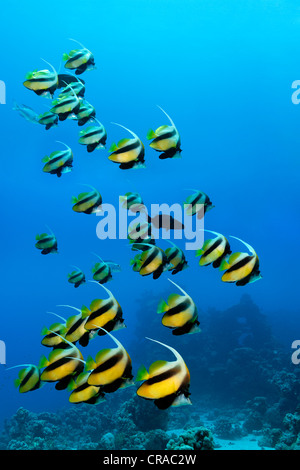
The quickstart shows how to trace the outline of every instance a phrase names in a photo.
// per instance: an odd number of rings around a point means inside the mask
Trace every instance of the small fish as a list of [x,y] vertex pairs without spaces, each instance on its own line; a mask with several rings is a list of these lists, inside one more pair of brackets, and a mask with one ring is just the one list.
[[79,213],[92,214],[96,213],[101,212],[102,197],[100,193],[94,188],[90,186],[93,190],[89,192],[80,193],[77,198],[75,197],[72,198],[72,203],[74,204],[72,208],[75,212]]
[[53,66],[49,63],[43,59],[42,59],[45,63],[49,65],[52,71],[46,69],[38,71],[36,68],[34,71],[26,73],[25,82],[24,80],[23,84],[26,88],[33,91],[39,96],[43,96],[52,99],[55,91],[59,88],[61,88],[70,83],[77,81],[75,77],[69,74],[58,74]]
[[115,123],[117,125],[123,128],[129,132],[134,137],[130,139],[126,138],[119,141],[118,144],[113,143],[110,148],[108,152],[112,152],[108,158],[112,161],[120,164],[119,168],[123,169],[140,168],[145,168],[144,161],[145,150],[143,144],[136,134],[130,130],[119,124]]
[[[210,210],[215,207],[210,200],[210,199],[204,192],[196,190],[191,190],[196,192],[195,193],[188,197],[184,203],[186,205],[190,205],[190,207],[186,210],[186,214],[194,216],[192,215],[199,214],[196,216],[200,219],[202,218],[204,214]],[[202,206],[203,204],[204,208],[203,206],[204,211],[203,213]]]
[[40,360],[39,367],[44,369],[41,375],[41,380],[47,382],[57,382],[55,388],[58,390],[62,390],[67,387],[72,377],[82,372],[83,368],[82,362],[83,358],[81,353],[76,346],[65,340],[65,342],[61,343],[59,347],[54,349],[49,355],[48,359],[43,355]]
[[39,124],[44,125],[45,125],[45,129],[48,130],[53,127],[57,127],[59,118],[57,117],[59,116],[55,114],[49,111],[39,115],[39,121],[38,119]]
[[71,40],[78,43],[81,47],[81,49],[75,49],[69,52],[63,54],[63,59],[65,62],[65,68],[72,70],[75,70],[75,75],[79,75],[88,70],[93,70],[95,67],[95,62],[93,54],[79,42],[72,39]]
[[76,268],[77,267],[73,266],[77,269],[68,274],[68,282],[74,285],[75,288],[77,288],[82,284],[86,282],[85,274],[83,272],[80,268]]
[[150,365],[149,374],[144,366],[140,368],[137,374],[136,381],[144,381],[137,390],[137,395],[148,400],[154,400],[154,404],[160,409],[166,409],[172,406],[179,406],[188,404],[192,404],[189,398],[190,375],[189,371],[181,355],[173,348],[156,340],[150,338],[146,338],[157,343],[172,351],[176,358],[176,360],[170,362],[159,360]]
[[128,238],[130,241],[130,243],[145,243],[155,245],[155,240],[156,239],[152,238],[151,231],[151,224],[147,222],[143,222],[145,223],[139,223],[131,224],[128,228]]
[[162,152],[159,156],[160,159],[175,158],[180,156],[182,150],[180,147],[181,143],[180,140],[180,136],[176,127],[174,123],[170,117],[162,108],[158,106],[161,110],[168,118],[172,126],[166,125],[161,126],[154,132],[151,128],[147,134],[147,139],[152,141],[149,146],[158,152]]
[[119,200],[122,204],[122,207],[125,209],[130,210],[135,213],[140,211],[141,206],[145,206],[144,205],[142,198],[139,193],[133,192],[127,192],[124,196],[120,196]]
[[94,106],[93,106],[85,100],[80,100],[80,105],[79,110],[74,114],[76,114],[75,118],[78,122],[78,126],[82,126],[85,124],[94,117],[95,117],[96,113]]
[[65,95],[52,101],[52,107],[50,111],[58,116],[60,121],[64,121],[68,118],[75,116],[79,112],[81,103],[80,100],[74,92],[72,95]]
[[133,266],[133,270],[139,272],[141,276],[153,275],[153,279],[158,279],[162,273],[170,268],[167,258],[163,250],[156,246],[142,242],[143,243],[136,243],[132,244],[132,250],[140,250],[143,252],[140,254],[135,256],[135,258],[131,260],[130,264]]
[[[122,309],[120,305],[111,292],[107,288],[102,285],[102,286],[108,294],[109,297],[106,299],[97,299],[93,300],[89,308],[83,306],[81,310],[82,314],[82,318],[86,319],[85,329],[89,331],[93,331],[96,329],[103,328],[107,331],[115,331],[121,328],[125,328]],[[97,334],[101,336],[103,330],[100,329]]]
[[86,145],[88,153],[92,152],[96,149],[103,149],[106,145],[107,135],[106,131],[104,127],[96,118],[93,119],[99,124],[94,126],[90,126],[80,131],[79,135],[80,137],[78,142],[82,145]]
[[206,240],[201,249],[196,250],[196,256],[201,256],[199,263],[200,266],[206,266],[212,263],[213,267],[216,268],[220,267],[223,260],[228,257],[228,255],[232,253],[228,240],[222,235],[216,232],[208,230],[204,230],[217,236],[215,238]]
[[72,86],[70,86],[70,84],[65,87],[58,96],[58,98],[63,98],[61,97],[73,95],[73,92],[79,97],[83,98],[85,94],[85,82],[77,77],[77,82],[72,82]]
[[56,174],[59,178],[63,174],[71,171],[73,164],[73,154],[71,149],[67,145],[62,143],[68,149],[60,151],[56,151],[50,154],[50,156],[45,156],[42,160],[43,163],[45,163],[43,170],[45,173]]
[[16,388],[19,388],[19,393],[25,393],[39,389],[42,386],[40,374],[40,370],[37,366],[30,364],[23,364],[15,366],[6,369],[8,370],[13,369],[19,367],[25,367],[19,371],[18,378],[14,381]]
[[96,256],[100,259],[100,263],[96,263],[92,269],[93,277],[93,279],[101,284],[103,284],[107,282],[112,279],[112,272],[120,272],[121,269],[119,265],[115,263],[108,261],[103,261],[98,255],[94,255]]
[[180,248],[170,241],[166,240],[167,241],[172,244],[172,247],[165,250],[165,253],[167,257],[168,262],[169,264],[170,262],[171,266],[168,271],[172,271],[172,275],[174,275],[188,267],[188,264],[184,253]]
[[158,306],[157,311],[158,314],[164,313],[162,320],[162,324],[167,327],[172,329],[172,334],[177,336],[188,333],[196,333],[200,331],[198,317],[197,308],[191,297],[179,286],[170,280],[168,281],[172,282],[184,295],[174,294],[170,295],[167,303],[163,300],[161,300]]
[[23,104],[20,105],[15,102],[14,103],[13,110],[18,112],[20,116],[27,120],[28,121],[34,123],[39,123],[39,115],[31,108]]
[[40,234],[37,234],[36,237],[37,243],[36,241],[35,247],[41,251],[42,249],[41,254],[45,255],[51,253],[58,253],[57,248],[57,241],[55,236],[52,232],[51,234],[44,233]]
[[[66,327],[66,323],[65,319],[61,319],[65,322],[63,323],[57,323],[52,324],[49,328],[45,327],[42,329],[41,333],[44,337],[41,342],[41,344],[47,347],[52,347],[54,348],[60,345],[63,341],[62,336],[64,336],[67,330]],[[58,335],[56,334],[54,333],[58,333]],[[53,312],[48,312],[51,313]]]
[[70,308],[78,312],[78,314],[69,317],[65,320],[65,324],[66,328],[64,333],[63,338],[73,344],[74,344],[78,341],[81,346],[85,347],[89,344],[89,340],[93,337],[85,328],[86,320],[82,316],[81,310],[72,306],[68,305],[58,305],[58,307],[65,307]]
[[84,371],[74,379],[71,380],[68,386],[68,390],[72,392],[69,397],[69,402],[75,404],[83,403],[90,404],[97,404],[105,401],[104,394],[101,390],[100,386],[89,385],[87,381],[90,375],[90,371]]
[[220,271],[226,270],[222,277],[222,281],[225,282],[236,283],[237,286],[243,286],[249,283],[252,283],[262,278],[259,268],[259,259],[254,249],[247,243],[240,239],[236,237],[231,236],[231,238],[234,238],[242,243],[247,247],[251,254],[238,252],[231,254],[228,260],[226,259],[223,260],[220,266]]
[[92,370],[87,380],[88,384],[91,385],[100,386],[102,391],[109,393],[116,391],[117,389],[125,387],[132,384],[132,377],[133,379],[131,358],[121,343],[109,332],[103,329],[104,332],[111,337],[111,338],[117,346],[116,348],[100,350],[97,354],[94,361],[90,356],[86,362],[86,370]]

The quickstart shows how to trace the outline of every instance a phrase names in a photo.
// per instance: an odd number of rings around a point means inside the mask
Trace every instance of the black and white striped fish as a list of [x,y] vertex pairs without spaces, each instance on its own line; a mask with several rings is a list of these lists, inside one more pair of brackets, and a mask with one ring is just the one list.
[[101,284],[103,284],[111,280],[112,278],[112,273],[115,272],[120,272],[121,269],[119,265],[113,262],[108,261],[104,261],[97,255],[95,255],[99,258],[100,262],[96,263],[92,269],[93,277],[93,279]]
[[79,97],[83,98],[85,94],[85,82],[77,77],[77,81],[73,82],[72,81],[71,87],[69,83],[65,88],[64,87],[58,96],[58,98],[61,98],[67,96],[73,95],[73,92]]
[[241,242],[247,247],[251,254],[238,252],[234,253],[230,256],[228,260],[226,259],[223,260],[220,266],[220,270],[226,270],[222,277],[222,282],[236,283],[237,286],[243,286],[249,283],[252,283],[262,278],[259,268],[259,259],[255,251],[252,246],[240,239],[236,237],[230,236],[233,238]]
[[89,103],[85,100],[80,99],[80,106],[78,111],[76,111],[75,116],[72,118],[77,120],[78,124],[78,126],[82,126],[85,124],[94,117],[96,116],[96,111],[94,107]]
[[150,147],[157,151],[162,153],[159,156],[160,159],[172,158],[179,157],[181,153],[182,149],[180,147],[181,143],[180,140],[180,136],[176,127],[174,123],[170,117],[162,108],[158,106],[161,110],[168,118],[172,126],[166,125],[161,126],[154,132],[151,128],[147,134],[147,139],[149,140],[153,139],[151,143],[150,142]]
[[72,95],[64,95],[60,98],[58,98],[52,102],[52,107],[50,111],[53,113],[58,115],[60,121],[63,121],[74,116],[76,117],[77,113],[79,112],[81,103],[80,100],[74,92]]
[[170,241],[166,240],[167,241],[172,244],[172,247],[165,250],[165,253],[168,261],[171,265],[171,266],[168,271],[172,271],[172,275],[174,275],[188,267],[188,264],[184,253],[180,248]]
[[72,39],[71,40],[78,43],[81,47],[81,49],[75,49],[69,52],[63,54],[63,59],[65,62],[65,68],[72,70],[75,70],[75,75],[79,75],[87,70],[91,70],[95,69],[95,62],[93,54],[79,42]]
[[107,134],[106,130],[100,122],[94,118],[98,125],[90,126],[80,131],[79,135],[80,137],[78,142],[82,145],[86,145],[88,153],[92,152],[96,149],[102,149],[106,147]]
[[45,125],[45,129],[48,130],[53,127],[57,127],[59,118],[58,119],[58,115],[49,111],[44,113],[39,116],[39,124],[44,125]]
[[231,250],[230,245],[228,241],[224,236],[219,233],[205,229],[204,231],[216,235],[216,238],[206,240],[201,249],[196,250],[196,256],[201,256],[199,263],[200,266],[206,266],[212,263],[213,267],[216,268],[220,267],[223,260],[230,254],[231,254]]
[[121,127],[130,132],[133,137],[130,139],[126,138],[119,141],[118,144],[113,143],[110,148],[108,152],[113,152],[108,156],[109,160],[119,164],[119,168],[123,169],[140,168],[145,168],[144,160],[145,152],[144,145],[135,133],[121,125],[114,123]]
[[171,294],[168,298],[168,303],[161,299],[156,312],[160,314],[163,313],[162,324],[167,327],[172,329],[172,334],[177,336],[188,333],[196,333],[200,331],[198,317],[197,308],[191,297],[179,286],[172,281],[168,280],[171,282],[181,291],[183,295],[175,294]]
[[190,375],[189,371],[181,355],[173,348],[165,344],[150,338],[146,338],[168,348],[175,356],[176,360],[171,362],[159,360],[151,364],[148,372],[144,366],[141,366],[137,374],[136,381],[144,381],[141,386],[137,389],[137,395],[145,399],[153,400],[155,405],[160,409],[166,409],[172,406],[178,406],[191,404],[189,397]]
[[45,163],[43,170],[45,173],[56,174],[59,178],[63,174],[71,171],[73,164],[73,154],[71,149],[67,145],[62,143],[68,149],[60,151],[56,151],[47,156],[42,159],[42,162]]
[[74,285],[75,288],[77,288],[82,284],[86,282],[85,274],[84,273],[81,269],[74,266],[76,269],[70,273],[68,275],[68,282]]
[[163,250],[155,245],[148,244],[148,243],[143,242],[141,243],[132,243],[132,250],[140,250],[143,252],[137,255],[131,260],[130,264],[133,268],[133,270],[139,272],[140,275],[143,276],[153,275],[153,279],[158,279],[162,273],[170,268],[170,264]]
[[41,254],[45,255],[51,253],[58,253],[57,248],[57,241],[55,236],[52,232],[51,234],[46,233],[39,234],[37,234],[36,237],[36,241],[37,239],[35,246],[37,249],[41,250]]
[[191,191],[195,191],[195,193],[188,197],[184,203],[184,205],[188,205],[189,206],[186,210],[186,214],[194,216],[192,215],[198,214],[197,216],[200,220],[206,213],[206,212],[210,210],[215,207],[212,203],[210,199],[203,191],[193,190]]
[[[92,214],[97,213],[101,211],[102,197],[100,193],[94,188],[91,185],[92,191],[88,192],[81,193],[76,197],[72,197],[72,203],[74,204],[72,208],[75,212],[79,213]],[[85,185],[88,186],[90,185]]]

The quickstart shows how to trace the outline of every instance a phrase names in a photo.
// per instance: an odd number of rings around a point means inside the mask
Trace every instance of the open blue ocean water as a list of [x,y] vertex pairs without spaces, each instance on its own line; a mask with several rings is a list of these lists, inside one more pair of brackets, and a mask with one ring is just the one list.
[[[42,355],[49,356],[50,350],[41,345],[41,330],[55,321],[50,311],[68,318],[73,311],[56,305],[67,304],[79,308],[107,295],[101,287],[87,282],[76,289],[67,281],[73,265],[81,267],[88,279],[92,279],[91,267],[97,262],[94,253],[121,266],[121,272],[113,273],[113,280],[106,284],[121,305],[126,328],[112,333],[131,355],[134,376],[142,363],[147,367],[156,360],[174,360],[170,351],[144,338],[150,337],[173,347],[182,355],[189,369],[192,406],[172,408],[168,428],[153,402],[135,396],[137,385],[110,394],[106,403],[94,407],[101,416],[101,407],[119,418],[126,402],[141,404],[151,416],[160,415],[159,425],[154,422],[150,430],[192,429],[203,424],[210,429],[216,442],[225,436],[220,430],[222,417],[234,430],[234,416],[239,413],[241,434],[229,434],[233,441],[255,432],[261,434],[267,447],[300,446],[297,427],[286,427],[287,414],[299,420],[299,365],[292,362],[292,343],[300,338],[299,309],[299,178],[300,106],[292,102],[293,82],[300,79],[299,45],[300,37],[300,9],[296,1],[242,0],[147,0],[73,1],[42,3],[33,0],[30,4],[22,2],[1,4],[1,56],[0,79],[5,84],[6,104],[0,104],[1,166],[1,303],[0,340],[5,343],[6,364],[0,364],[0,429],[4,429],[0,442],[3,448],[23,448],[29,445],[24,429],[10,433],[16,422],[12,420],[20,408],[28,411],[28,420],[42,420],[38,413],[72,413],[83,416],[91,410],[68,403],[69,391],[57,391],[52,383],[30,393],[21,394],[13,385],[20,369],[6,370],[16,365],[26,363],[38,364]],[[241,287],[221,281],[222,273],[210,266],[200,266],[193,250],[185,251],[189,267],[173,277],[166,271],[157,279],[134,272],[130,262],[134,255],[127,239],[100,240],[95,232],[100,216],[74,213],[71,198],[84,190],[84,183],[98,188],[104,202],[118,207],[119,197],[130,191],[141,193],[145,205],[184,203],[192,187],[207,193],[215,207],[204,216],[204,228],[243,239],[253,247],[259,257],[262,279]],[[51,100],[38,96],[23,86],[26,72],[48,68],[42,59],[52,64],[59,73],[66,73],[62,56],[78,46],[68,38],[78,40],[93,53],[97,67],[78,76],[86,81],[86,100],[96,108],[96,117],[107,130],[107,147],[90,153],[78,142],[80,127],[70,118],[46,132],[44,127],[25,120],[13,108],[14,102],[29,106],[38,113],[45,113],[51,106]],[[160,299],[177,292],[167,279],[172,279],[191,296],[197,307],[201,333],[176,336],[162,324],[156,308]],[[136,133],[145,145],[145,168],[122,170],[108,159],[110,145],[129,135],[113,122],[119,123]],[[146,139],[147,131],[169,123],[157,104],[171,116],[181,136],[181,158],[161,160]],[[73,171],[58,177],[43,172],[42,158],[62,148],[56,141],[62,141],[73,149]],[[58,240],[58,254],[41,255],[35,246],[35,236],[47,231],[49,226]],[[114,345],[109,338],[96,336],[82,352],[84,358]],[[96,438],[88,436],[95,449],[103,436],[110,432],[116,440],[117,425],[113,418],[111,424],[103,425]],[[145,437],[148,431],[137,423],[133,431],[128,424],[128,439],[139,432]],[[231,239],[232,251],[246,251],[238,241]],[[269,437],[274,427],[282,431],[276,442]],[[264,412],[256,407],[258,397],[263,398]],[[156,244],[164,250],[170,246],[163,239]],[[288,445],[283,436],[287,430],[293,437]],[[82,442],[73,438],[74,448],[82,448]],[[173,240],[184,250],[186,240]],[[111,448],[129,448],[125,441]],[[49,448],[57,448],[53,437]]]

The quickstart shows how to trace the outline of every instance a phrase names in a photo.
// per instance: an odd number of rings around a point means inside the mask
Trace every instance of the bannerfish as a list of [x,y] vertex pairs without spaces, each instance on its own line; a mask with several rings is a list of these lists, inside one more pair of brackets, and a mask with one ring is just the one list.
[[39,115],[39,121],[38,119],[39,124],[44,125],[45,125],[45,129],[48,130],[53,127],[57,127],[59,118],[58,119],[58,115],[49,111]]
[[68,84],[76,81],[76,77],[69,74],[58,74],[53,66],[49,63],[43,59],[41,59],[51,67],[51,71],[46,69],[38,71],[37,68],[33,71],[26,74],[23,84],[26,88],[35,92],[39,96],[43,96],[52,99],[55,91],[59,88],[61,88]]
[[[115,331],[125,327],[122,309],[119,303],[115,298],[112,293],[112,292],[102,285],[102,286],[107,293],[109,297],[105,299],[97,299],[93,300],[89,307],[83,306],[81,310],[82,314],[82,318],[86,319],[85,328],[86,330],[91,331],[95,330],[95,329],[103,328],[107,331]],[[101,329],[98,331],[98,335],[103,335],[103,330]]]
[[194,216],[193,215],[197,214],[197,217],[200,219],[210,210],[215,207],[212,203],[210,199],[204,192],[196,190],[190,190],[196,192],[188,197],[184,203],[184,205],[188,205],[191,206],[186,209],[186,214]]
[[72,81],[72,86],[68,85],[64,88],[63,88],[61,92],[58,96],[58,98],[61,98],[65,96],[73,95],[73,92],[79,97],[83,98],[85,94],[85,82],[77,77],[76,76],[77,81],[73,82]]
[[243,286],[249,283],[252,283],[262,278],[259,268],[259,259],[254,249],[247,243],[240,239],[236,237],[231,236],[231,238],[234,238],[242,243],[247,247],[251,254],[247,253],[243,253],[239,252],[231,254],[228,260],[224,259],[220,266],[220,270],[226,270],[222,277],[222,281],[225,282],[236,283],[237,286]]
[[155,240],[152,236],[151,231],[151,224],[147,222],[141,223],[137,222],[139,223],[134,223],[129,225],[128,230],[128,238],[131,244],[132,243],[145,243],[155,245]]
[[135,256],[135,258],[131,260],[130,265],[133,266],[133,270],[139,272],[141,276],[153,275],[153,279],[158,279],[162,273],[170,268],[170,264],[168,261],[164,251],[155,245],[153,245],[142,242],[143,243],[136,243],[132,244],[132,250],[140,250],[143,252],[140,254]]
[[71,393],[69,397],[69,402],[75,404],[83,403],[95,405],[104,401],[104,394],[101,390],[101,386],[89,385],[87,381],[90,374],[90,371],[84,371],[77,377],[71,380],[67,388]]
[[78,122],[78,126],[82,126],[85,124],[94,117],[96,116],[96,111],[94,107],[89,103],[85,100],[80,99],[80,104],[79,109],[74,117],[77,121]]
[[188,333],[196,333],[200,331],[198,317],[197,308],[191,297],[179,286],[170,280],[184,295],[172,294],[168,297],[168,303],[161,299],[156,312],[160,314],[163,313],[162,324],[167,327],[172,329],[172,334],[177,336]]
[[8,370],[20,367],[25,367],[19,371],[18,378],[14,380],[15,387],[18,388],[20,393],[25,393],[36,390],[41,388],[42,384],[40,374],[40,369],[36,366],[32,364],[23,364],[15,366],[5,369]]
[[96,149],[102,149],[106,148],[107,132],[103,125],[95,118],[92,119],[98,123],[99,125],[89,126],[79,132],[79,143],[86,146],[89,153],[93,152]]
[[57,246],[57,241],[55,236],[52,232],[51,234],[44,233],[40,234],[36,234],[36,239],[37,240],[35,246],[37,249],[41,250],[41,254],[45,255],[51,253],[58,253]]
[[126,192],[124,196],[120,196],[119,199],[122,204],[122,208],[129,210],[133,212],[139,212],[141,208],[144,204],[142,198],[140,194],[136,192]]
[[199,262],[199,266],[206,266],[212,263],[213,267],[216,268],[220,267],[221,263],[225,258],[227,259],[228,255],[232,253],[229,242],[224,236],[219,233],[205,229],[204,231],[216,235],[216,238],[206,240],[201,249],[196,250],[196,256],[201,256]]
[[69,317],[66,321],[66,329],[65,333],[63,337],[72,344],[76,344],[78,341],[81,346],[85,347],[89,344],[89,340],[93,337],[85,328],[86,320],[82,316],[81,309],[68,305],[58,305],[58,307],[63,307],[70,308],[78,312],[78,314]]
[[28,106],[23,104],[19,105],[18,103],[14,102],[13,109],[12,107],[13,110],[18,112],[19,115],[28,121],[34,123],[39,123],[39,115],[33,109]]
[[166,249],[165,252],[168,261],[171,265],[170,269],[168,270],[172,272],[172,275],[174,275],[188,267],[188,264],[183,251],[176,245],[172,242],[168,240],[165,241],[169,242],[172,246],[172,247]]
[[[41,344],[47,347],[50,347],[55,348],[60,345],[63,341],[62,336],[63,338],[67,330],[66,327],[66,321],[64,318],[60,317],[63,321],[65,323],[57,323],[59,322],[54,323],[48,328],[49,327],[44,327],[41,332],[41,336],[42,334],[44,336],[41,342]],[[52,314],[54,313],[52,312],[48,312]],[[56,334],[54,333],[58,333],[58,335]]]
[[76,49],[72,50],[68,53],[63,53],[63,60],[65,61],[65,65],[64,65],[66,69],[75,70],[75,75],[79,75],[87,70],[91,70],[95,69],[95,62],[94,57],[91,51],[90,51],[77,41],[70,39],[75,42],[76,42],[80,45],[81,49]]
[[104,330],[107,335],[109,335],[116,345],[117,347],[109,349],[104,349],[98,352],[94,361],[90,356],[86,362],[86,370],[92,370],[87,380],[89,385],[93,385],[100,386],[102,391],[109,393],[113,392],[120,388],[123,388],[129,385],[132,385],[132,367],[131,358],[123,346],[112,334],[105,330]]
[[121,125],[116,123],[113,123],[128,131],[134,138],[125,138],[119,141],[118,144],[113,143],[110,148],[108,152],[113,152],[108,156],[109,160],[120,164],[119,168],[123,169],[140,168],[145,168],[144,160],[145,152],[144,145],[135,133]]
[[77,288],[82,284],[86,282],[86,280],[85,275],[81,269],[74,266],[77,269],[68,274],[68,282],[74,285],[75,288]]
[[72,203],[74,204],[72,210],[78,213],[93,214],[101,212],[102,197],[100,193],[94,188],[91,186],[87,185],[93,190],[89,192],[84,192],[79,194],[78,197],[72,197]]
[[[76,95],[74,91],[71,95],[63,95],[60,99],[59,97],[55,100],[52,101],[52,107],[50,111],[58,116],[60,121],[64,121],[68,118],[75,118],[80,109],[81,102],[77,95]],[[70,86],[72,89],[71,85]]]
[[73,162],[73,154],[71,148],[66,145],[67,144],[61,143],[66,146],[66,150],[56,151],[51,153],[50,156],[45,156],[42,160],[43,163],[45,163],[43,170],[45,173],[55,174],[60,178],[62,174],[70,172],[72,170]]
[[144,366],[140,368],[137,374],[136,381],[144,381],[137,390],[137,395],[148,400],[153,400],[155,405],[160,409],[166,409],[172,406],[178,406],[191,404],[189,397],[190,375],[189,371],[181,355],[173,348],[165,344],[150,338],[146,338],[161,345],[172,351],[176,358],[176,360],[170,362],[159,360],[150,365],[149,374]]
[[54,387],[58,390],[62,390],[67,387],[72,377],[82,372],[83,368],[83,364],[82,362],[83,358],[81,353],[75,345],[65,340],[65,342],[61,343],[59,347],[52,350],[48,358],[48,359],[43,355],[40,360],[39,367],[44,370],[41,374],[41,380],[47,382],[58,382]]
[[114,272],[118,272],[122,271],[120,265],[110,261],[103,261],[99,256],[95,254],[100,260],[100,262],[96,263],[92,269],[93,277],[93,279],[101,284],[103,284],[111,280],[112,278],[112,273]]
[[172,126],[166,125],[161,126],[154,132],[151,128],[147,134],[147,139],[152,141],[149,146],[160,153],[159,158],[162,159],[180,157],[182,149],[180,147],[181,143],[180,140],[180,136],[176,127],[174,123],[168,114],[159,106],[158,106],[161,110],[168,118]]

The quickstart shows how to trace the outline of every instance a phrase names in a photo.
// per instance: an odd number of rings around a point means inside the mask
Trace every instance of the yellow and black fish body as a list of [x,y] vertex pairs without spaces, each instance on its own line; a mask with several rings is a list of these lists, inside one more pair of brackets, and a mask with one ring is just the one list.
[[72,94],[74,95],[65,95],[60,98],[58,98],[52,102],[52,107],[50,111],[55,114],[58,115],[59,120],[62,121],[66,120],[68,117],[72,117],[73,115],[77,115],[80,109],[80,101],[76,95],[77,94]]
[[35,245],[36,249],[42,250],[41,254],[45,255],[51,253],[58,253],[57,248],[57,242],[56,237],[52,234],[43,233],[40,235],[36,235],[36,239],[37,241]]
[[25,393],[36,390],[40,388],[41,388],[42,383],[41,385],[40,371],[38,367],[34,365],[29,365],[23,369],[19,371],[18,377],[14,382],[15,386],[19,388],[19,392],[21,393]]
[[90,336],[90,332],[85,328],[86,320],[81,314],[80,314],[69,317],[66,323],[66,331],[64,336],[66,340],[74,344],[78,341],[81,346],[85,347],[89,344]]
[[129,228],[128,229],[128,238],[130,241],[130,243],[143,243],[155,245],[155,240],[151,235],[151,224],[147,222],[142,223],[132,224],[131,224]]
[[[189,205],[189,207],[186,211],[187,215],[192,215],[198,214],[197,217],[201,219],[206,213],[214,207],[210,199],[204,192],[200,191],[196,191],[195,193],[188,197],[184,203],[185,205]],[[202,205],[203,207],[203,214],[202,211]]]
[[53,127],[56,127],[58,123],[58,116],[55,114],[51,112],[46,112],[39,116],[39,124],[44,125],[45,125],[45,129],[48,130]]
[[113,337],[109,332],[106,332],[114,341],[117,345],[117,348],[108,349],[104,349],[98,352],[94,361],[92,358],[88,358],[86,362],[86,370],[92,370],[87,380],[89,385],[93,385],[100,386],[102,391],[106,393],[111,393],[128,385],[133,377],[132,372],[132,365],[130,356],[120,342]]
[[165,250],[165,255],[166,253],[167,260],[171,265],[172,266],[168,269],[172,272],[172,275],[174,275],[188,267],[188,264],[183,251],[178,247],[174,245],[174,246]]
[[105,334],[105,331],[114,331],[125,327],[122,309],[120,305],[111,292],[106,288],[102,286],[110,296],[106,299],[97,299],[93,300],[89,308],[82,306],[82,317],[86,319],[85,328],[86,330],[91,331],[98,329],[98,335],[101,336]]
[[80,100],[80,105],[79,109],[76,113],[75,111],[77,122],[78,120],[78,126],[82,126],[87,123],[90,119],[96,116],[96,112],[94,107],[91,104],[84,100]]
[[78,197],[72,197],[72,201],[74,204],[72,208],[74,212],[80,213],[91,214],[99,212],[101,207],[102,201],[102,196],[96,189],[90,192],[80,193]]
[[156,131],[150,130],[147,135],[147,140],[153,139],[151,143],[150,142],[150,147],[160,153],[159,158],[164,159],[170,158],[179,157],[182,151],[180,147],[181,143],[179,134],[176,128],[172,126],[160,126]]
[[51,347],[54,348],[58,346],[62,343],[63,343],[63,339],[60,337],[65,335],[66,331],[66,325],[61,323],[55,323],[50,326],[50,328],[44,327],[41,332],[41,333],[44,337],[41,342],[41,344],[47,347]]
[[43,166],[43,171],[50,174],[56,174],[59,178],[63,174],[71,171],[73,166],[73,154],[70,148],[66,150],[52,152],[50,156],[47,156],[42,159],[42,162],[46,164]]
[[236,283],[237,286],[243,286],[249,283],[252,283],[262,278],[259,268],[259,259],[254,249],[249,244],[238,238],[231,236],[244,244],[249,250],[251,254],[238,252],[232,254],[228,259],[223,260],[220,266],[220,270],[226,270],[222,277],[222,282]]
[[101,284],[102,284],[106,283],[112,279],[112,272],[110,267],[107,263],[103,262],[99,262],[95,264],[95,265],[92,269],[93,275],[93,279]]
[[151,365],[148,373],[144,365],[140,368],[137,374],[136,381],[144,381],[141,386],[137,389],[137,395],[145,399],[153,400],[155,405],[160,409],[166,409],[172,406],[179,406],[189,404],[191,404],[189,397],[190,375],[188,368],[182,358],[176,350],[166,345],[155,340],[152,340],[168,348],[175,354],[176,360],[171,362],[158,360]]
[[105,128],[100,122],[98,126],[90,126],[80,132],[79,135],[80,135],[79,142],[82,145],[86,145],[88,153],[92,152],[96,149],[105,148],[107,138],[107,134]]
[[48,96],[52,97],[58,86],[58,75],[53,68],[53,71],[45,70],[39,70],[41,71],[36,70],[32,72],[27,73],[25,79],[23,83],[26,88],[35,92],[39,96]]
[[86,382],[91,372],[82,372],[78,377],[71,381],[68,387],[68,391],[72,391],[69,398],[69,402],[75,404],[83,403],[90,404],[97,404],[104,401],[104,394],[99,386],[90,385]]
[[48,360],[44,357],[41,358],[40,364],[40,368],[44,368],[44,369],[41,375],[41,380],[47,382],[57,382],[55,388],[58,390],[62,390],[67,387],[72,377],[82,372],[84,366],[82,362],[83,358],[79,350],[74,346],[67,343],[62,343],[50,353]]
[[79,75],[87,70],[91,70],[95,68],[95,62],[93,54],[86,48],[81,48],[83,49],[79,49],[73,50],[67,54],[68,53],[63,54],[63,59],[65,62],[65,68],[72,70],[75,70],[75,75]]
[[118,144],[113,143],[109,150],[111,153],[108,158],[112,161],[119,164],[119,169],[128,169],[141,167],[145,167],[144,162],[145,151],[144,146],[140,139],[133,133],[130,131],[133,136],[134,137],[130,139],[126,138],[119,141]]
[[74,81],[70,87],[70,84],[65,87],[58,96],[58,98],[61,98],[68,95],[73,95],[74,92],[78,97],[79,97],[83,98],[85,93],[85,85],[83,80],[76,79],[79,81]]
[[153,275],[153,279],[158,279],[165,270],[169,269],[170,265],[164,252],[164,251],[155,245],[147,244],[143,242],[141,243],[136,243],[132,244],[132,250],[142,250],[141,254],[136,256],[131,262],[134,270],[139,272],[140,275],[144,276]]
[[191,297],[180,287],[171,281],[184,295],[174,294],[170,294],[167,304],[163,299],[158,306],[157,313],[163,313],[162,324],[172,330],[172,334],[177,336],[189,333],[196,333],[200,331],[199,327],[200,323],[198,319],[197,307]]
[[73,271],[69,274],[68,275],[68,282],[74,285],[75,288],[77,288],[82,284],[86,282],[85,275],[81,270],[77,269],[78,270]]
[[200,266],[206,266],[212,264],[214,268],[219,268],[223,260],[231,254],[231,250],[230,245],[227,239],[222,235],[215,232],[211,232],[218,236],[213,239],[209,239],[205,241],[202,248],[196,251],[196,256],[201,256],[199,263]]

